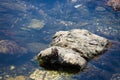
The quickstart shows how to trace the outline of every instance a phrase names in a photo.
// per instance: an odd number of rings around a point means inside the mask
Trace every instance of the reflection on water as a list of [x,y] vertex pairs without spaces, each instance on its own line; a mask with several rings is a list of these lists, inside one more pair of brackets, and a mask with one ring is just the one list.
[[85,1],[79,0],[56,0],[52,1],[44,0],[0,0],[0,40],[10,40],[15,42],[19,46],[25,47],[28,51],[27,54],[18,53],[16,54],[11,55],[8,53],[4,54],[0,52],[0,79],[5,79],[8,77],[13,77],[17,75],[21,75],[28,76],[35,68],[39,68],[42,69],[34,58],[38,53],[41,50],[47,47],[52,38],[52,36],[56,31],[63,30],[68,30],[76,28],[81,29],[86,29],[96,34],[107,38],[115,42],[114,47],[104,54],[94,59],[89,62],[86,68],[89,68],[82,72],[78,73],[71,76],[71,79],[76,80],[110,80],[114,74],[120,74],[120,53],[120,33],[120,12],[115,12],[110,8],[106,5],[106,0],[83,0]]

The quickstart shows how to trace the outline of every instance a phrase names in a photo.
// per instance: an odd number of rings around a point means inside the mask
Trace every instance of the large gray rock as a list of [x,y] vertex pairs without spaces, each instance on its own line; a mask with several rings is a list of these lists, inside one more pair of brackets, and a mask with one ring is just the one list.
[[71,49],[77,52],[83,57],[87,59],[89,59],[95,56],[96,55],[100,54],[101,52],[105,51],[109,42],[108,40],[104,38],[94,34],[86,30],[74,29],[75,30],[67,31],[60,31],[55,34],[53,38],[52,45],[57,46],[66,47]]
[[58,66],[55,64],[60,64],[62,66],[70,66],[79,67],[80,69],[84,67],[87,61],[92,58],[99,54],[104,52],[104,51],[108,49],[108,44],[110,43],[109,40],[108,40],[104,38],[94,34],[86,30],[74,29],[70,31],[60,31],[58,32],[54,35],[52,43],[50,48],[48,48],[40,52],[38,56],[38,61],[39,59],[40,64],[51,64],[53,66]]

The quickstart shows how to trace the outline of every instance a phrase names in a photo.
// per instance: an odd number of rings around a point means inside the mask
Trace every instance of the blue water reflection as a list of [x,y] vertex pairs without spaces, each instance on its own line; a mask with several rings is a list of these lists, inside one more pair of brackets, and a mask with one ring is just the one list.
[[[26,68],[31,66],[31,64],[33,68],[39,67],[38,63],[29,61],[34,57],[34,56],[38,54],[39,51],[47,47],[50,43],[52,39],[53,34],[57,31],[62,30],[68,30],[77,28],[80,29],[86,29],[96,34],[107,38],[115,42],[114,47],[104,54],[100,56],[96,59],[91,60],[88,64],[87,67],[88,68],[85,72],[81,72],[72,76],[72,79],[79,80],[110,80],[113,75],[117,73],[120,74],[120,22],[120,12],[114,12],[111,8],[106,5],[106,0],[83,0],[85,1],[79,0],[0,0],[0,40],[10,40],[14,41],[20,46],[21,46],[25,47],[28,51],[28,53],[23,55],[21,53],[13,55],[5,54],[0,53],[0,76],[3,76],[9,74],[9,70],[6,69],[11,65],[20,66],[29,65]],[[22,74],[24,75],[24,73],[19,73],[18,71],[18,74]],[[13,77],[14,73],[10,72],[13,74],[11,74]],[[19,56],[16,59],[15,56]],[[26,72],[30,72],[28,71],[30,70],[26,71]]]

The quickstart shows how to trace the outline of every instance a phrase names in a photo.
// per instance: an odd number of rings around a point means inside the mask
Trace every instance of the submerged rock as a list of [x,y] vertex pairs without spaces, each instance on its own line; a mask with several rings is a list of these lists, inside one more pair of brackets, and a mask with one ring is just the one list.
[[0,76],[0,80],[2,80],[2,76]]
[[10,54],[21,53],[26,53],[27,51],[24,47],[20,47],[19,44],[18,46],[16,42],[7,40],[0,40],[0,53],[6,54]]
[[25,76],[19,75],[21,76],[12,77],[5,79],[8,80],[31,80],[31,79]]
[[16,67],[12,65],[11,67],[10,65],[10,70],[14,70],[15,68]]
[[120,10],[120,0],[109,0],[107,3],[108,6],[110,6],[116,11]]
[[51,64],[51,66],[54,66],[59,67],[56,65],[61,64],[58,66],[67,66],[71,67],[72,65],[72,68],[77,68],[81,69],[85,67],[86,62],[97,55],[101,54],[102,53],[106,50],[108,49],[108,44],[110,43],[109,40],[108,40],[104,38],[94,34],[86,30],[74,29],[70,31],[60,31],[55,34],[53,38],[52,45],[51,45],[52,47],[46,49],[40,52],[38,56],[38,61],[39,61],[41,65]]
[[45,26],[45,22],[43,20],[33,19],[32,18],[31,22],[27,28],[39,30]]
[[36,69],[30,76],[31,79],[36,80],[70,80],[69,75],[71,74],[59,72],[58,71],[54,71],[42,70]]

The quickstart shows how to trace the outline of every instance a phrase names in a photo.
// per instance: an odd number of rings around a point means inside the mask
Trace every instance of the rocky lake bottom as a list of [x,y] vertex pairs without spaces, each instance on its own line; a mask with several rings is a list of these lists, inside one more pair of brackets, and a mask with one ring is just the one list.
[[[52,1],[44,0],[0,0],[0,80],[55,80],[119,80],[120,78],[120,11],[115,11],[110,7],[106,5],[107,0],[83,0],[85,1],[79,0],[56,0]],[[60,69],[58,70],[48,70],[43,67],[41,67],[36,59],[36,57],[40,51],[44,49],[49,47],[51,43],[53,35],[58,31],[65,30],[69,30],[73,29],[85,29],[95,34],[103,37],[111,41],[112,43],[112,47],[107,51],[105,53],[98,56],[90,60],[83,71],[75,72],[72,70],[68,70],[68,71]]]

